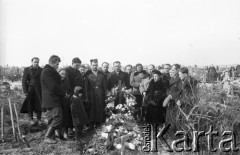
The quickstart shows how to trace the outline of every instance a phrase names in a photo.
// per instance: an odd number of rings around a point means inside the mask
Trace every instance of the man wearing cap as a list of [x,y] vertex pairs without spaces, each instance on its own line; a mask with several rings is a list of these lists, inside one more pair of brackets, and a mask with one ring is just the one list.
[[85,75],[84,83],[85,91],[85,95],[86,101],[84,102],[88,102],[90,107],[88,113],[89,120],[91,121],[90,123],[89,130],[92,130],[95,124],[95,127],[99,125],[105,121],[105,111],[104,113],[105,105],[105,99],[107,87],[106,82],[106,78],[104,74],[98,70],[98,60],[96,59],[92,59],[91,61],[90,59],[91,65],[91,70],[88,70]]

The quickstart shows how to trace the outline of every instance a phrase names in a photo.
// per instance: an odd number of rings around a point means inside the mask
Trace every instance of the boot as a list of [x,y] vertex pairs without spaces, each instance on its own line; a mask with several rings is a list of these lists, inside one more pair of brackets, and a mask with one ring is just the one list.
[[55,129],[54,128],[50,126],[48,129],[46,135],[45,133],[45,137],[44,142],[50,144],[56,144],[57,142],[57,141],[53,139]]
[[94,129],[94,122],[90,122],[92,123],[89,123],[89,127],[85,130],[87,131],[90,131]]
[[79,142],[81,138],[83,129],[83,126],[77,126],[79,127],[75,127],[75,141]]
[[74,137],[74,130],[73,132],[72,128],[68,128],[68,136],[70,139]]
[[56,129],[55,132],[55,138],[57,138],[59,140],[64,140],[64,138],[60,131],[60,129]]

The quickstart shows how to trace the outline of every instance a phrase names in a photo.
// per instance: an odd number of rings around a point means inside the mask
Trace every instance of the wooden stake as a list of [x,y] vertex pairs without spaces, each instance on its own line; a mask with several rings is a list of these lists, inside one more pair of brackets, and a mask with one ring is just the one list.
[[16,106],[16,103],[14,103],[14,108],[16,116],[17,122],[17,127],[20,140],[22,137],[20,129],[19,121],[18,114]]
[[13,113],[11,103],[10,97],[8,100],[9,102],[9,106],[11,118],[12,125],[13,133],[14,138],[16,139],[16,135],[14,123],[13,117]]

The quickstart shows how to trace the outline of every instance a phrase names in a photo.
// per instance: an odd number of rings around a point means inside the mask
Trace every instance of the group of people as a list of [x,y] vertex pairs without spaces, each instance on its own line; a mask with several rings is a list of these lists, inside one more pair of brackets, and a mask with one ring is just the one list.
[[[163,124],[167,122],[171,123],[173,118],[176,106],[187,107],[191,107],[191,102],[188,102],[187,97],[194,95],[192,89],[195,85],[195,80],[188,75],[188,68],[184,67],[181,68],[179,64],[172,65],[168,64],[164,64],[164,70],[160,71],[156,69],[154,65],[149,65],[145,71],[141,63],[135,66],[136,71],[133,71],[133,66],[129,65],[125,66],[125,71],[121,70],[121,64],[118,60],[113,63],[113,71],[109,73],[109,63],[105,62],[101,64],[101,70],[99,69],[98,60],[94,59],[90,60],[90,70],[85,66],[78,57],[72,58],[72,65],[65,68],[59,69],[59,64],[62,60],[56,55],[52,55],[49,59],[49,63],[42,68],[39,65],[39,58],[36,57],[32,58],[32,65],[24,69],[22,81],[23,91],[26,97],[21,109],[21,113],[28,113],[31,124],[42,124],[41,115],[43,111],[47,111],[48,121],[48,127],[44,141],[50,144],[57,143],[55,137],[62,139],[71,139],[72,137],[79,142],[84,131],[92,130],[105,121],[106,117],[104,109],[106,105],[105,100],[110,96],[113,89],[117,88],[121,91],[121,88],[135,96],[137,104],[135,106],[136,111],[134,115],[137,120],[146,122]],[[124,103],[124,98],[119,95],[120,101],[117,96],[115,104]],[[35,111],[37,115],[37,122],[32,118]]]

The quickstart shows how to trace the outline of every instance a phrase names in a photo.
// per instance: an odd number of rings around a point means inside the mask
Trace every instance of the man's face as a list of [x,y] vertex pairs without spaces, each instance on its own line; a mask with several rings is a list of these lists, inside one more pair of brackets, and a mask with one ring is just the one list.
[[179,72],[179,76],[181,80],[184,80],[187,75],[186,73]]
[[98,63],[96,62],[92,62],[91,66],[92,64],[92,69],[93,71],[97,71],[98,69]]
[[35,68],[39,66],[39,60],[38,59],[34,59],[32,62],[32,66]]
[[171,71],[173,75],[174,76],[178,74],[179,70],[178,68],[177,70],[175,66],[174,65],[171,69]]
[[141,65],[137,66],[136,70],[138,71],[136,72],[141,72],[143,69]]
[[61,75],[62,79],[65,79],[66,75],[66,71],[65,70],[61,70],[60,73],[60,77]]
[[171,68],[169,65],[164,65],[164,71],[165,73],[169,73],[169,72]]
[[148,66],[148,72],[151,76],[153,69],[154,71],[154,67],[152,66]]
[[107,72],[109,68],[109,65],[106,63],[105,62],[102,66],[102,70],[103,72]]
[[80,73],[83,75],[84,75],[86,71],[85,72],[85,68],[81,67],[82,68],[79,68]]
[[114,69],[117,73],[118,72],[121,70],[121,65],[119,63],[115,63],[114,65]]
[[154,73],[153,78],[155,82],[159,80],[160,78],[161,77],[157,74],[155,74]]
[[129,75],[131,73],[132,69],[132,68],[133,67],[130,66],[126,67],[126,71]]
[[54,63],[50,65],[57,70],[59,66],[59,63],[61,62],[57,61]]
[[74,69],[79,69],[81,64],[82,63],[73,63],[72,66]]

